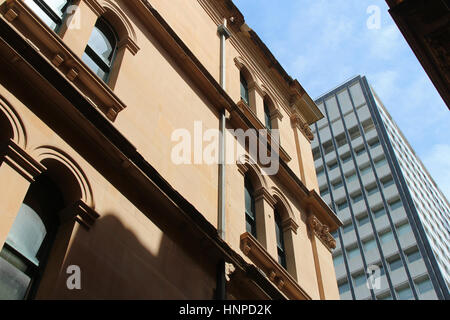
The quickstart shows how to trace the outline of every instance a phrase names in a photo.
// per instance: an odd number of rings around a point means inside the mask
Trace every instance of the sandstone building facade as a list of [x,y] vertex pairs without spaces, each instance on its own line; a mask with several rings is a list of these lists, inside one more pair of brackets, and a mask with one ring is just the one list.
[[[308,127],[323,116],[301,85],[287,74],[254,31],[247,26],[241,13],[230,0],[76,0],[72,1],[18,0],[0,0],[0,283],[0,298],[8,299],[339,299],[331,251],[336,245],[331,235],[342,223],[320,197],[311,148],[312,134]],[[203,131],[213,129],[227,131],[221,142],[236,142],[230,130],[269,129],[263,143],[275,148],[280,167],[275,174],[265,175],[263,165],[247,155],[232,163],[207,163],[193,159],[192,164],[177,164],[172,161],[174,131],[181,129],[194,135],[199,122]],[[75,288],[68,285],[69,276],[80,275],[80,283]],[[270,132],[280,132],[279,144]]]

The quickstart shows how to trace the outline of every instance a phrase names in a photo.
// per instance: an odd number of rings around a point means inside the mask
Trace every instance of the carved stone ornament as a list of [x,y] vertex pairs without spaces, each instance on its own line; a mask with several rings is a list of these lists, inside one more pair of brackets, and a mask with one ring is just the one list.
[[313,215],[311,215],[308,221],[309,229],[310,227],[310,232],[318,237],[327,248],[331,251],[335,249],[336,247],[336,242],[332,235],[330,234],[328,226],[323,224]]

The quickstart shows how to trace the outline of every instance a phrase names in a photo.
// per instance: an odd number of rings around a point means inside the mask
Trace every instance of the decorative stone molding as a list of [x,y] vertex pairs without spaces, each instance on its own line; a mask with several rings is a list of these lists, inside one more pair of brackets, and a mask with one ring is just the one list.
[[314,139],[314,135],[311,130],[309,126],[306,122],[299,114],[295,113],[291,115],[291,124],[293,128],[297,128],[310,140],[308,141],[313,141]]
[[87,4],[92,11],[99,17],[105,13],[105,10],[101,4],[96,0],[81,0],[83,1]]
[[327,248],[331,251],[335,249],[336,247],[336,242],[332,235],[331,235],[329,231],[329,227],[326,225],[321,223],[314,215],[310,215],[308,219],[308,224],[311,234],[317,236]]
[[254,196],[255,194],[255,200],[257,201],[261,199],[263,199],[273,208],[274,208],[277,202],[276,200],[270,193],[266,188],[263,187],[255,191]]
[[69,221],[73,219],[80,224],[86,228],[90,229],[94,223],[100,216],[96,211],[91,208],[82,200],[78,200],[72,205],[64,209],[60,214],[62,221]]
[[225,275],[226,281],[230,281],[233,274],[236,270],[235,266],[231,263],[225,263]]
[[242,251],[267,277],[271,281],[290,299],[299,300],[310,300],[311,298],[300,286],[295,280],[267,251],[250,233],[243,233],[240,238],[240,246]]
[[299,226],[295,220],[292,218],[290,217],[282,221],[282,226],[284,231],[291,231],[295,234],[297,234],[297,229],[298,231]]
[[17,145],[14,141],[10,140],[7,144],[3,145],[0,151],[0,156],[1,162],[5,162],[13,168],[26,179],[31,183],[35,181],[33,179],[46,170],[46,168],[41,164],[33,158],[25,151]]

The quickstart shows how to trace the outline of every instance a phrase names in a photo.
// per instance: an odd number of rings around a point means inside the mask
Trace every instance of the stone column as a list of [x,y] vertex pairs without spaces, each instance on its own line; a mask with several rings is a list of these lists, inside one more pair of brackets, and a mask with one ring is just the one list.
[[258,240],[266,249],[269,254],[278,262],[278,257],[276,235],[275,223],[274,214],[274,206],[276,202],[275,200],[264,187],[255,192],[255,200],[256,222],[257,236]]
[[12,226],[29,188],[35,177],[45,170],[43,166],[33,159],[24,151],[11,140],[4,147],[0,157],[0,248],[2,248]]

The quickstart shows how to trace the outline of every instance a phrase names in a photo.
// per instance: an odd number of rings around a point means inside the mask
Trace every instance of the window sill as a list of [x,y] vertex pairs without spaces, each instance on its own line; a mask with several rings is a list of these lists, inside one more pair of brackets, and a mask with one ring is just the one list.
[[55,33],[41,21],[39,17],[20,0],[9,0],[2,6],[1,11],[5,19],[36,47],[44,57],[45,57],[62,73],[102,111],[109,120],[114,121],[120,111],[122,111],[126,106],[114,93],[111,88],[83,63],[80,57],[76,56],[57,34]]
[[240,245],[241,249],[246,256],[248,256],[255,266],[262,270],[265,274],[289,299],[298,300],[311,300],[311,298],[299,285],[292,277],[279,263],[275,261],[261,244],[250,234],[246,232],[240,236]]

